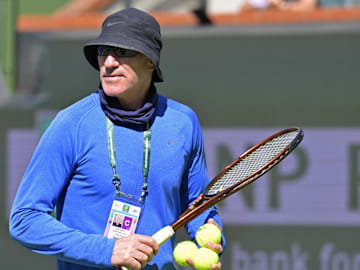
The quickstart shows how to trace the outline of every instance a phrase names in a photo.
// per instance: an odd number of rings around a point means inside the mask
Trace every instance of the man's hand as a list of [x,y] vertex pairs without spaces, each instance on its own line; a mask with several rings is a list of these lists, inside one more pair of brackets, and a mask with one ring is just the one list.
[[[217,253],[219,254],[222,253],[223,249],[222,245],[221,244],[217,244],[212,242],[207,242],[206,245],[206,247],[213,250]],[[213,264],[211,267],[212,270],[220,270],[222,266],[220,260],[217,264]],[[186,261],[191,267],[194,267],[194,264],[192,259],[191,258],[187,258]],[[217,226],[221,229],[211,217],[207,222],[207,223],[211,223],[216,225]]]
[[114,246],[111,261],[112,266],[124,266],[131,269],[135,270],[139,270],[152,260],[154,254],[156,255],[159,249],[159,246],[153,238],[149,236],[142,235],[134,234],[123,238],[117,239]]

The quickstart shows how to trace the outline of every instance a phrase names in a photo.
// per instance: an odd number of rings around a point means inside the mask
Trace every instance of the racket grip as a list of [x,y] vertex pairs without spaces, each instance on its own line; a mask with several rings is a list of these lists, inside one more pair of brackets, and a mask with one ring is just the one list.
[[[169,225],[161,229],[154,234],[152,236],[158,244],[159,246],[166,242],[168,239],[172,237],[175,233],[174,229]],[[121,270],[131,270],[127,268],[123,266],[122,265]]]
[[158,244],[158,245],[162,245],[164,243],[175,234],[175,232],[173,228],[169,225],[161,229],[154,234],[152,236]]

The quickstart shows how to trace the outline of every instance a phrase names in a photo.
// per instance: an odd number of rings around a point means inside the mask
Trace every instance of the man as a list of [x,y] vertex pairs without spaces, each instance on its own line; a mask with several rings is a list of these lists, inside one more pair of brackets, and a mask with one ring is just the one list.
[[115,215],[115,219],[113,223],[114,226],[118,227],[122,227],[122,216],[120,215]]
[[[204,189],[209,181],[205,163],[201,131],[195,113],[189,108],[158,94],[154,83],[163,81],[159,63],[162,44],[159,25],[151,15],[133,8],[111,14],[103,23],[100,37],[84,46],[84,53],[89,63],[100,72],[100,85],[98,91],[65,109],[58,114],[41,139],[22,181],[12,208],[10,220],[10,234],[17,241],[34,251],[55,256],[58,260],[58,269],[92,269],[122,266],[133,269],[176,269],[172,257],[174,238],[164,243],[161,248],[151,236],[158,230],[174,221]],[[185,226],[192,240],[198,228],[205,222],[215,222],[221,226],[216,209],[211,208]],[[114,228],[112,220],[119,213],[124,216],[123,228]],[[221,254],[223,246],[209,242],[209,247]],[[56,205],[57,219],[50,216]],[[213,269],[220,269],[221,263],[213,265]]]

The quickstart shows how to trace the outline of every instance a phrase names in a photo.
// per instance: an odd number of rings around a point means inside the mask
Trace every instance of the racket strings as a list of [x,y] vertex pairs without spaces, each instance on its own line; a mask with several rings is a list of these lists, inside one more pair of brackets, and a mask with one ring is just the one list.
[[[296,137],[299,132],[295,131],[292,132],[286,133],[272,139],[273,140],[268,141],[236,163],[217,180],[207,191],[207,195],[213,195],[218,193],[228,188],[237,184],[255,173],[254,177],[261,173],[262,174],[264,169],[269,165],[272,160],[288,146]],[[251,178],[246,181],[251,181],[252,177]]]

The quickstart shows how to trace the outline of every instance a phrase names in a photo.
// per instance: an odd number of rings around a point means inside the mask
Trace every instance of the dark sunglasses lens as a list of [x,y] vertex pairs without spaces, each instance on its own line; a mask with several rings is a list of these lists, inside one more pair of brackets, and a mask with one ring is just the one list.
[[116,56],[121,57],[132,57],[136,55],[137,55],[138,52],[137,51],[121,48],[114,48],[114,50],[113,50]]
[[138,53],[137,51],[121,48],[112,47],[106,46],[99,46],[97,50],[97,54],[100,56],[107,56],[110,52],[111,51],[118,57],[132,57],[137,55]]
[[99,46],[97,50],[97,54],[100,56],[107,56],[109,54],[110,50],[110,48],[105,46]]

